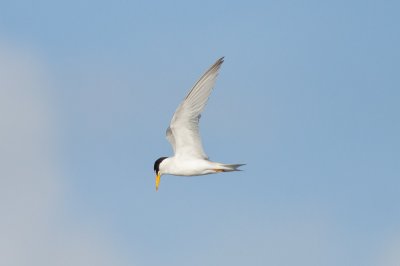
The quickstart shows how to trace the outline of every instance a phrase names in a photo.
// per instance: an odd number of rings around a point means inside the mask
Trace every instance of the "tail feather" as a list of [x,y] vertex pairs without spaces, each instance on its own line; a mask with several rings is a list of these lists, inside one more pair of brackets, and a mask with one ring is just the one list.
[[241,166],[246,165],[244,164],[219,164],[219,168],[218,169],[224,172],[238,171],[242,171],[241,169],[237,169]]

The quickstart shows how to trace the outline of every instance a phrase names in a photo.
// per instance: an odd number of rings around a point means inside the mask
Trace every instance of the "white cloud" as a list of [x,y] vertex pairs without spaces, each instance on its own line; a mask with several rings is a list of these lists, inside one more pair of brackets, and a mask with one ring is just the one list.
[[64,191],[64,183],[63,174],[58,170],[53,136],[54,130],[52,122],[50,102],[48,98],[49,80],[40,61],[25,50],[0,41],[0,217],[0,265],[15,266],[78,265],[126,265],[125,260],[120,258],[122,254],[113,246],[112,241],[105,233],[85,226],[76,226],[72,224],[73,218],[61,219],[61,215],[69,212],[63,209]]

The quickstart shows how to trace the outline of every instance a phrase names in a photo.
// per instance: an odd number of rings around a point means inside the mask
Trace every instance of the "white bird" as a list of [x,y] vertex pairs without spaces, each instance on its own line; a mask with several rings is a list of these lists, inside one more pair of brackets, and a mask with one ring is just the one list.
[[203,149],[199,131],[199,123],[200,117],[214,86],[218,72],[223,62],[224,58],[222,57],[215,62],[195,84],[189,92],[183,101],[178,107],[173,116],[166,132],[166,136],[172,147],[175,155],[171,157],[162,157],[156,160],[154,164],[154,169],[156,176],[156,190],[158,190],[161,176],[167,174],[181,176],[191,176],[211,174],[222,172],[241,171],[237,168],[245,164],[226,164],[210,161],[205,153]]

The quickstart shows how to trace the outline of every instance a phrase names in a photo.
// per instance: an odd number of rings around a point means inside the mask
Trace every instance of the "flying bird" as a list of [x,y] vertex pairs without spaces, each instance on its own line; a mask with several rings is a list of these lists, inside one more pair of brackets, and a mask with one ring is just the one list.
[[183,101],[176,110],[166,131],[166,136],[172,147],[175,155],[171,157],[162,157],[156,160],[154,164],[154,169],[156,176],[156,192],[158,189],[161,176],[166,174],[180,176],[192,176],[212,174],[222,172],[241,171],[237,168],[245,164],[226,164],[210,161],[203,149],[199,131],[199,120],[213,88],[220,68],[224,60],[224,56],[215,62],[201,77],[190,90]]

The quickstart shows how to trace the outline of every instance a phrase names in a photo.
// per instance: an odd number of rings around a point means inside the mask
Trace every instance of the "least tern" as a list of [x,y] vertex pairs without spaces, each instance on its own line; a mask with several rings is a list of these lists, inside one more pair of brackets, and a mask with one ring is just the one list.
[[156,192],[158,189],[161,176],[166,174],[180,176],[192,176],[212,174],[222,172],[241,171],[237,168],[245,164],[226,164],[210,161],[205,153],[203,149],[199,131],[199,120],[216,81],[220,67],[224,61],[224,56],[215,62],[203,75],[195,84],[188,93],[183,101],[176,110],[166,131],[166,136],[172,147],[175,155],[171,157],[162,157],[156,160],[154,164],[154,169],[156,176]]

